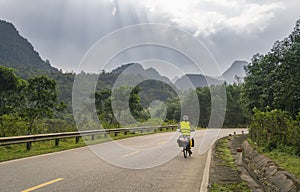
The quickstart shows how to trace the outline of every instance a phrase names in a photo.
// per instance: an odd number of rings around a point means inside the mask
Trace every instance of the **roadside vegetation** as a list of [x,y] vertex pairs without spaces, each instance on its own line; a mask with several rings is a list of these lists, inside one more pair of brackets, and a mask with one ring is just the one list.
[[295,176],[300,179],[300,156],[294,151],[298,151],[293,147],[291,147],[280,145],[275,148],[269,149],[271,148],[259,146],[249,138],[248,140],[250,144],[254,147],[261,153],[265,155],[271,159],[278,165]]
[[300,20],[298,20],[294,29],[290,35],[283,40],[276,42],[270,52],[265,55],[258,54],[254,56],[251,63],[246,67],[247,73],[242,89],[242,98],[248,111],[252,113],[252,118],[249,130],[250,143],[261,152],[268,156],[285,169],[299,178],[300,174],[300,101],[300,56]]
[[247,182],[240,181],[237,166],[235,163],[235,161],[230,148],[230,142],[227,137],[217,140],[215,146],[215,155],[213,156],[214,166],[214,174],[220,174],[221,178],[218,179],[214,177],[212,183],[209,187],[209,191],[212,192],[238,192],[242,191],[245,192],[249,192],[251,191],[248,186]]
[[285,152],[283,149],[281,150],[276,149],[269,152],[263,152],[265,155],[272,159],[280,166],[297,177],[299,180],[300,178],[300,158],[298,155],[294,155],[288,152]]
[[246,182],[241,182],[243,183],[233,184],[218,184],[216,183],[212,184],[211,189],[210,187],[210,192],[251,192],[248,187]]
[[220,165],[229,167],[233,170],[237,170],[237,167],[234,161],[234,159],[231,153],[230,147],[227,138],[223,139],[220,139],[216,144],[216,150],[217,158],[221,160],[221,161]]

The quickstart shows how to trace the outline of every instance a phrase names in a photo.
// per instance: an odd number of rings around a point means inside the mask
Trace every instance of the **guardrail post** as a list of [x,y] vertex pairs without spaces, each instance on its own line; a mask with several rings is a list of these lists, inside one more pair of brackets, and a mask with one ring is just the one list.
[[124,135],[127,135],[127,131],[126,132],[125,130]]
[[143,132],[143,130],[140,130],[141,135]]
[[76,136],[75,139],[76,145],[79,141],[80,137],[78,136]]
[[95,139],[95,135],[91,135],[91,140],[94,140]]
[[114,134],[115,138],[118,134],[118,132],[115,132]]
[[242,130],[242,134],[244,134],[244,130]]
[[107,133],[105,133],[104,135],[105,139],[107,137]]
[[31,149],[32,143],[31,142],[27,142],[26,145],[26,149],[29,150]]
[[162,131],[162,128],[160,128],[160,131]]
[[57,139],[59,138],[55,139],[55,146],[58,146],[59,144],[59,139]]
[[234,132],[234,135],[236,135],[236,132]]

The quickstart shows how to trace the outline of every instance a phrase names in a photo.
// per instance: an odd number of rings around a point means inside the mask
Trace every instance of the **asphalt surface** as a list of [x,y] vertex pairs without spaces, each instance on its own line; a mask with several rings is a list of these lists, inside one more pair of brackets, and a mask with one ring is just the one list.
[[[76,191],[89,192],[119,192],[127,191],[133,192],[137,191],[142,192],[155,191],[170,192],[168,191],[177,192],[199,192],[203,178],[208,176],[203,174],[207,157],[207,153],[202,154],[205,150],[203,146],[209,147],[215,138],[216,130],[208,132],[202,130],[195,133],[195,148],[193,148],[193,155],[185,159],[176,143],[177,133],[169,132],[129,138],[121,140],[55,153],[32,157],[0,163],[0,192],[27,192],[31,191],[64,192],[72,192]],[[218,137],[224,136],[234,132],[241,133],[241,129],[226,129],[218,133]]]

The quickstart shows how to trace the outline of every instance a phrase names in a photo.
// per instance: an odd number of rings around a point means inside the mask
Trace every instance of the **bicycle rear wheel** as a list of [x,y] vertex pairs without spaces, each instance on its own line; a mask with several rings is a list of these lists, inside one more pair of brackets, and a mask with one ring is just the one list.
[[183,149],[183,152],[184,158],[187,158],[187,154],[188,152],[185,146]]

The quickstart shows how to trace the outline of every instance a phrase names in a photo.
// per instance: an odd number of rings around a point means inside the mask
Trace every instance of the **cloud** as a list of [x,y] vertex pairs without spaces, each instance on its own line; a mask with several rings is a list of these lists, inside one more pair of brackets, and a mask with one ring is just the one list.
[[260,31],[266,28],[271,19],[275,17],[275,12],[284,8],[284,5],[281,1],[269,3],[267,1],[253,2],[242,0],[191,0],[187,1],[175,0],[166,0],[162,1],[158,0],[145,0],[141,1],[137,0],[130,0],[130,2],[144,8],[148,11],[148,16],[150,20],[154,18],[168,18],[170,23],[178,25],[180,27],[186,28],[192,31],[195,36],[208,36],[221,30],[228,29],[240,34],[245,33],[251,33],[255,31]]
[[[88,49],[102,37],[120,28],[141,23],[157,23],[173,25],[194,35],[206,45],[220,64],[221,69],[225,70],[235,59],[248,60],[256,53],[264,53],[270,50],[274,42],[288,36],[299,17],[300,0],[190,0],[186,1],[180,0],[68,0],[45,0],[41,1],[31,0],[24,1],[14,0],[0,0],[0,18],[12,22],[17,28],[22,36],[28,39],[43,58],[49,59],[53,65],[64,70],[75,70]],[[139,53],[141,58],[147,56],[147,50]],[[173,60],[179,60],[175,56]]]
[[285,6],[281,3],[272,3],[270,4],[262,4],[264,5],[256,4],[249,4],[245,5],[244,9],[242,10],[240,15],[235,17],[229,18],[228,17],[225,23],[225,27],[231,28],[238,32],[244,32],[251,33],[252,31],[256,31],[258,30],[263,31],[269,23],[272,18],[274,18],[275,14],[274,12],[277,10],[285,8],[283,7]]

